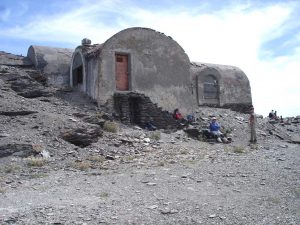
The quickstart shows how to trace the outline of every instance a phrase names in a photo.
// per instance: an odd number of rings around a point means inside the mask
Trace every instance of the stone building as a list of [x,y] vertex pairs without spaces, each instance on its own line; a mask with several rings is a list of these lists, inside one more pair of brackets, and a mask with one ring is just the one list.
[[196,100],[198,105],[204,105],[231,108],[235,110],[242,111],[246,111],[252,103],[251,92],[249,81],[247,77],[243,71],[236,67],[232,66],[205,63],[191,62],[191,75],[194,85],[195,83]]
[[36,67],[45,74],[50,84],[60,87],[69,85],[73,88],[86,94],[97,101],[98,105],[105,105],[115,109],[123,122],[130,123],[143,124],[150,119],[163,128],[166,124],[172,124],[173,119],[170,113],[177,107],[185,114],[193,112],[198,106],[205,105],[230,108],[244,112],[252,103],[250,86],[247,76],[237,67],[204,63],[190,62],[189,58],[182,47],[170,37],[164,34],[148,28],[135,27],[123,30],[114,35],[102,44],[91,44],[90,39],[83,39],[81,44],[75,50],[37,46],[29,46],[28,56]]
[[151,29],[143,28],[130,28],[121,31],[110,38],[105,43],[98,45],[91,45],[89,40],[84,39],[82,45],[77,47],[72,58],[70,80],[70,85],[75,88],[88,94],[92,98],[97,100],[99,104],[104,104],[109,101],[114,102],[115,108],[124,120],[134,121],[138,124],[142,123],[151,117],[157,124],[162,124],[170,116],[165,116],[165,119],[158,121],[166,111],[172,112],[175,108],[179,108],[186,112],[194,107],[196,102],[191,88],[190,61],[187,55],[179,44],[170,37]]
[[74,51],[73,49],[63,48],[58,48],[42,46],[31,45],[28,50],[27,57],[31,60],[34,65],[36,69],[40,70],[45,76],[47,79],[47,83],[54,86],[58,87],[69,86],[69,79],[71,58]]

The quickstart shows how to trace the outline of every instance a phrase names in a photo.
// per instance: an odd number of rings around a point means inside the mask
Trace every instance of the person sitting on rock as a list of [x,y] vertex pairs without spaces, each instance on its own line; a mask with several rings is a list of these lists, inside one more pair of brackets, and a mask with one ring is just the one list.
[[153,122],[153,119],[150,117],[146,123],[145,126],[145,128],[151,131],[155,131],[157,129]]
[[178,108],[176,108],[173,113],[173,118],[176,120],[182,120],[183,118],[182,114],[180,113]]
[[216,117],[212,117],[212,119],[209,127],[210,129],[211,134],[215,137],[216,137],[217,141],[217,142],[222,143],[222,142],[227,143],[228,143],[228,141],[224,136],[222,132],[220,130],[221,127],[217,121]]
[[270,110],[272,111],[270,112],[268,117],[270,118],[268,119],[274,119],[275,114],[274,116],[274,110]]
[[181,113],[180,113],[178,108],[176,108],[173,113],[173,117],[176,121],[179,129],[180,128],[181,129],[187,126],[188,125],[187,120],[186,121]]
[[195,119],[193,115],[189,114],[188,116],[187,114],[187,123],[190,124],[194,124],[195,123]]

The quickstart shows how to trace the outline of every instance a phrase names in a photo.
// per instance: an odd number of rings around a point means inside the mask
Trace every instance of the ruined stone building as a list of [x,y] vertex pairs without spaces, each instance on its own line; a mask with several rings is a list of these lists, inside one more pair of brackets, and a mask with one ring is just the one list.
[[250,85],[246,74],[237,67],[202,63],[190,62],[189,57],[178,43],[170,37],[164,34],[148,28],[135,27],[123,30],[114,35],[102,44],[91,44],[91,40],[83,39],[82,44],[74,50],[36,46],[31,46],[28,51],[28,56],[37,68],[47,75],[48,82],[59,87],[68,85],[86,94],[97,101],[99,105],[109,104],[113,106],[124,122],[142,124],[150,118],[162,126],[171,123],[170,112],[179,107],[183,113],[192,113],[197,106],[208,105],[243,110],[252,104]]

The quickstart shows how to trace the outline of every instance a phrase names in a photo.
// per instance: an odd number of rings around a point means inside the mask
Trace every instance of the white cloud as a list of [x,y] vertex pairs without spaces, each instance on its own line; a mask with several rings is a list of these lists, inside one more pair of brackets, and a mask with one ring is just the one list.
[[299,69],[300,59],[300,52],[296,52],[294,55],[271,59],[265,61],[258,58],[261,45],[265,42],[282,34],[285,28],[285,23],[289,18],[291,10],[288,6],[271,6],[259,9],[253,9],[241,12],[236,9],[238,8],[228,9],[212,14],[191,15],[185,12],[173,15],[166,12],[157,12],[153,13],[142,10],[138,11],[135,16],[140,22],[141,26],[150,26],[156,23],[156,28],[173,37],[186,51],[192,61],[198,61],[222,64],[234,65],[240,67],[247,75],[251,84],[254,104],[258,113],[265,115],[274,107],[285,116],[290,115],[300,114],[299,107],[296,100],[300,98],[299,81],[299,77],[296,73]]
[[[99,21],[99,17],[103,13],[117,13],[119,9],[117,6],[118,1],[102,1],[96,4],[91,4],[91,1],[78,1],[78,8],[67,13],[54,15],[41,15],[37,14],[31,22],[24,26],[17,26],[9,29],[4,32],[4,35],[22,38],[35,41],[53,41],[57,42],[61,41],[66,43],[79,44],[81,39],[84,37],[88,37],[98,42],[104,41],[114,34],[119,28],[107,26],[105,21]],[[111,18],[112,21],[114,18]]]

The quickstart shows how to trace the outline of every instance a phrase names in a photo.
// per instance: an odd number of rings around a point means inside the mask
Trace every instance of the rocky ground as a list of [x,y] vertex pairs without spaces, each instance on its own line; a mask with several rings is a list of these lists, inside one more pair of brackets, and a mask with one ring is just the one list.
[[153,132],[142,129],[136,126],[126,126],[113,119],[111,113],[102,108],[98,108],[88,98],[70,90],[59,90],[44,86],[45,82],[38,72],[28,67],[0,66],[0,224],[254,224],[300,224],[300,167],[299,163],[300,155],[299,139],[300,125],[295,119],[283,124],[272,124],[265,118],[258,118],[258,144],[249,145],[248,115],[232,111],[228,109],[200,108],[194,114],[201,126],[206,126],[211,116],[216,116],[234,142],[227,144],[219,144],[191,138],[182,130],[162,130]]

